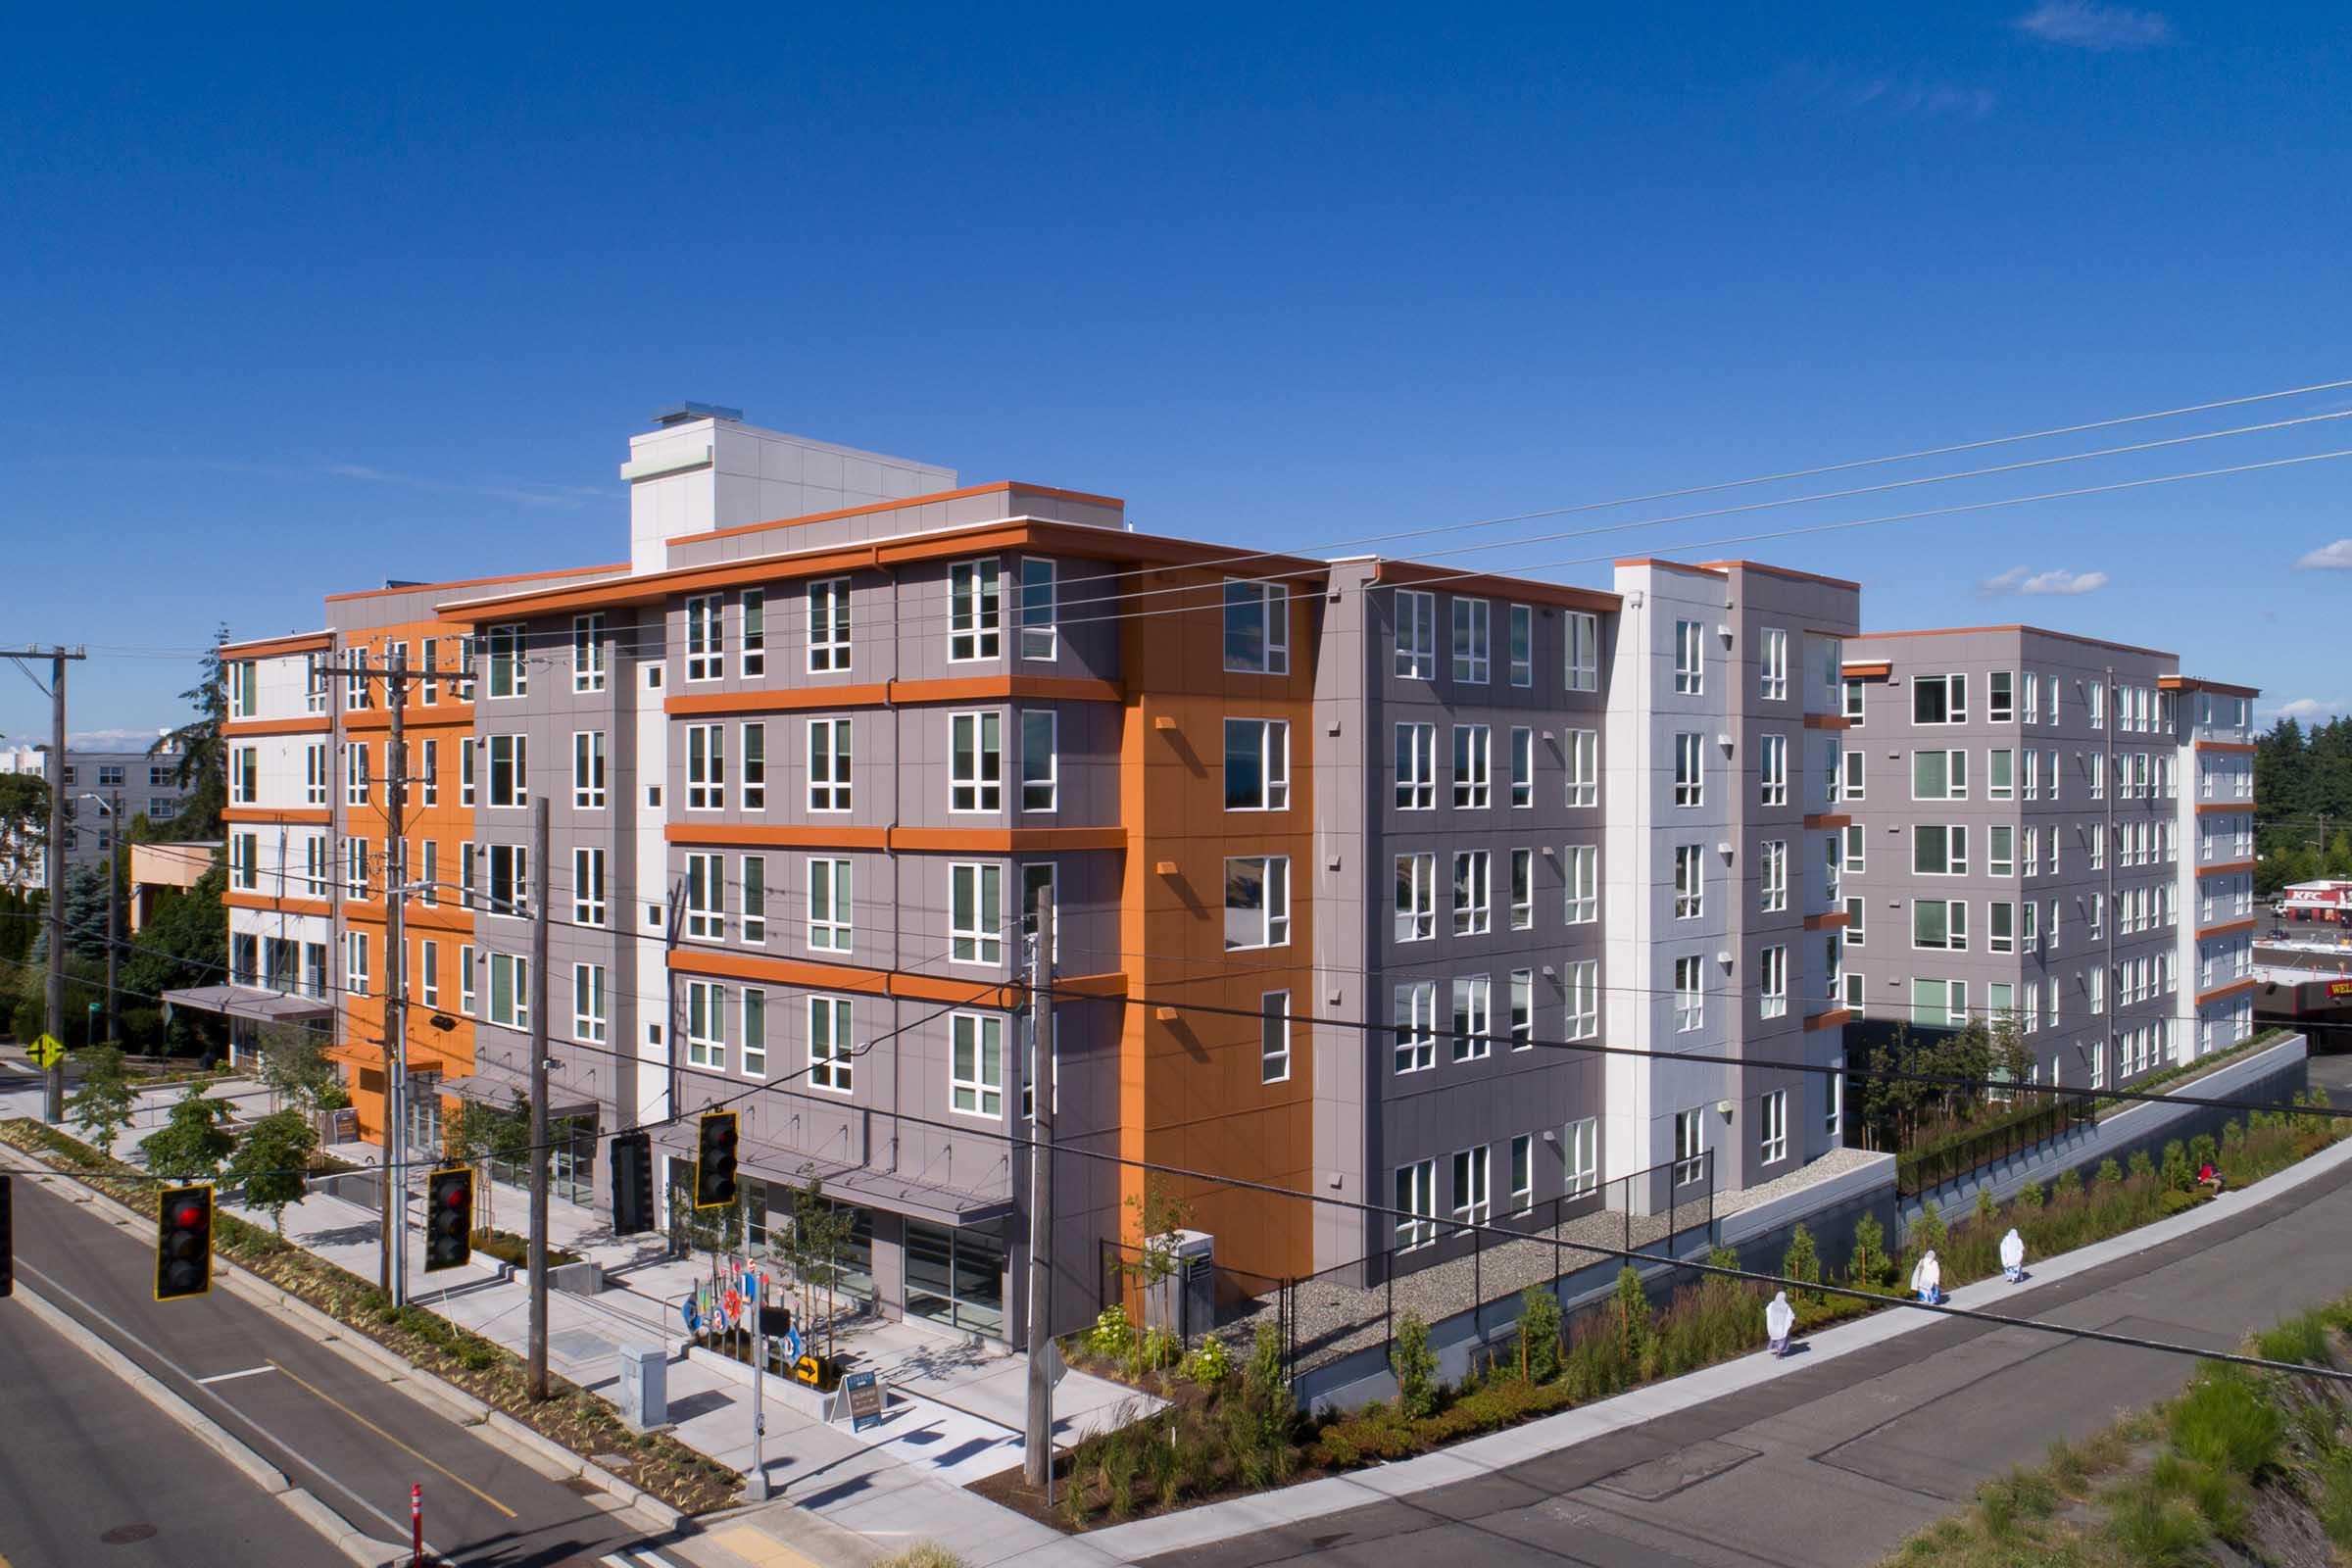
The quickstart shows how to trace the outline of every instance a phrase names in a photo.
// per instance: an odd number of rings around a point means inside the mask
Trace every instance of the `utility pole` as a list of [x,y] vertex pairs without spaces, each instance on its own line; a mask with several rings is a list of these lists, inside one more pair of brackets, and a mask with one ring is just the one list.
[[542,791],[533,793],[532,890],[532,947],[530,978],[531,1057],[530,1070],[530,1184],[527,1263],[529,1311],[528,1333],[527,1392],[534,1400],[548,1397],[548,1285],[547,1241],[550,1197],[548,1046],[548,959],[550,940],[550,831],[547,794]]
[[[769,1494],[763,1458],[763,1388],[766,1375],[766,1340],[760,1321],[765,1294],[763,1273],[758,1300],[745,1303],[752,1331],[752,1458],[746,1474],[745,1499],[755,1502],[767,1500]],[[751,1256],[748,1205],[749,1183],[741,1185],[738,1195],[739,1234],[746,1259]]]
[[385,851],[386,939],[383,1035],[388,1102],[383,1224],[386,1242],[382,1254],[387,1277],[384,1288],[396,1306],[407,1303],[407,1117],[405,911],[408,884],[405,827],[407,786],[405,729],[408,675],[405,645],[392,646],[386,669],[386,699],[390,722],[385,760],[387,835]]
[[122,943],[120,903],[121,891],[127,874],[126,855],[128,846],[124,833],[121,791],[111,793],[110,816],[113,853],[109,860],[108,916],[108,943],[106,964],[106,1008],[107,1040],[119,1046],[121,1042],[119,1019],[118,962]]
[[[45,868],[49,934],[49,958],[45,1003],[48,1032],[63,1040],[65,1002],[65,934],[64,921],[66,807],[67,662],[87,658],[85,649],[29,645],[21,649],[0,651],[0,656],[17,661],[23,669],[26,661],[45,658],[51,662],[51,677],[44,691],[52,701],[52,738],[46,773],[50,794]],[[44,1102],[44,1120],[53,1126],[62,1122],[64,1111],[64,1071],[62,1059],[48,1071]],[[38,688],[41,681],[26,667],[24,671]]]
[[1036,927],[1029,961],[1030,1006],[1034,1054],[1030,1070],[1033,1130],[1029,1234],[1029,1280],[1027,1296],[1027,1418],[1024,1450],[1026,1480],[1032,1485],[1047,1489],[1050,1505],[1053,1463],[1053,1380],[1048,1362],[1052,1270],[1054,1108],[1057,1077],[1054,1063],[1053,1002],[1051,994],[1054,941],[1054,901],[1052,889],[1041,889],[1037,895]]

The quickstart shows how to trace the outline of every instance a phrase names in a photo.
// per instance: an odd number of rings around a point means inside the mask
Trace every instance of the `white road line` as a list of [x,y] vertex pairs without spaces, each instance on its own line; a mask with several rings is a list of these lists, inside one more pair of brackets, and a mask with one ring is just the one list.
[[601,1561],[614,1568],[674,1568],[670,1561],[646,1548],[632,1547],[620,1552],[606,1555]]
[[236,1371],[228,1372],[196,1379],[197,1384],[210,1385],[271,1372],[278,1369],[269,1364]]

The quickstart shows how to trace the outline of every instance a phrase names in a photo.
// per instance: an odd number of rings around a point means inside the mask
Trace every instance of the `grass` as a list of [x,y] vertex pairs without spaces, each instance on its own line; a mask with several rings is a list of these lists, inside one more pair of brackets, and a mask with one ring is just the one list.
[[923,1542],[880,1561],[874,1568],[964,1568],[964,1559],[936,1543]]

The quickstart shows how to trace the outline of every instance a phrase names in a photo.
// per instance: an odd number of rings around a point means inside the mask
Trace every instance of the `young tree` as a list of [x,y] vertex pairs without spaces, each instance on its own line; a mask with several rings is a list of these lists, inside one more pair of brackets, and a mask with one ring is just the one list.
[[1152,1324],[1152,1312],[1164,1306],[1172,1319],[1177,1315],[1175,1302],[1160,1302],[1161,1289],[1179,1267],[1173,1233],[1191,1227],[1192,1211],[1189,1202],[1172,1192],[1160,1173],[1147,1173],[1144,1191],[1127,1199],[1125,1204],[1133,1218],[1139,1256],[1132,1262],[1122,1260],[1117,1268],[1140,1286],[1144,1299],[1143,1316],[1147,1326],[1175,1331],[1175,1322]]
[[211,840],[220,837],[220,814],[225,803],[225,756],[220,732],[227,710],[226,682],[219,646],[228,638],[228,626],[223,622],[200,662],[199,683],[179,695],[194,709],[195,718],[160,737],[148,750],[148,757],[175,756],[174,784],[187,792],[175,816],[158,832],[158,838],[183,842]]
[[122,1052],[109,1044],[82,1053],[83,1076],[80,1087],[67,1104],[74,1125],[102,1152],[111,1157],[116,1139],[131,1124],[136,1096],[123,1065]]
[[444,1120],[444,1141],[449,1156],[476,1167],[476,1229],[495,1225],[495,1182],[489,1167],[494,1163],[522,1164],[530,1155],[529,1112],[527,1102],[517,1090],[506,1107],[485,1101],[460,1100],[456,1113]]
[[245,1203],[269,1213],[277,1236],[283,1238],[282,1210],[306,1196],[309,1163],[318,1145],[316,1127],[298,1111],[286,1108],[257,1120],[237,1143],[224,1175],[243,1189]]
[[842,1260],[856,1226],[853,1210],[826,1198],[813,1165],[804,1166],[805,1183],[792,1189],[791,1224],[785,1252],[805,1290],[805,1317],[813,1323],[814,1297],[821,1292],[825,1314],[826,1353],[829,1358],[834,1350],[835,1289],[844,1275]]
[[184,1096],[172,1108],[165,1127],[141,1141],[139,1147],[153,1175],[180,1180],[215,1180],[236,1142],[223,1125],[234,1114],[232,1105],[206,1094],[201,1081],[191,1081]]
[[272,1109],[290,1106],[306,1117],[346,1102],[338,1078],[336,1065],[328,1054],[329,1040],[323,1031],[295,1025],[271,1025],[263,1029],[260,1036],[260,1076],[272,1095]]

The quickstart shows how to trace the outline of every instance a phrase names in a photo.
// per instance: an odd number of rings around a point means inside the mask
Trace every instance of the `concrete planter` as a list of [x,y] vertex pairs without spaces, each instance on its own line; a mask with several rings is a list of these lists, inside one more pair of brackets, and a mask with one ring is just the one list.
[[[831,1396],[795,1381],[767,1374],[762,1399],[777,1402],[819,1424],[825,1420]],[[689,1343],[684,1348],[688,1363],[710,1368],[750,1391],[755,1370],[745,1363]]]

